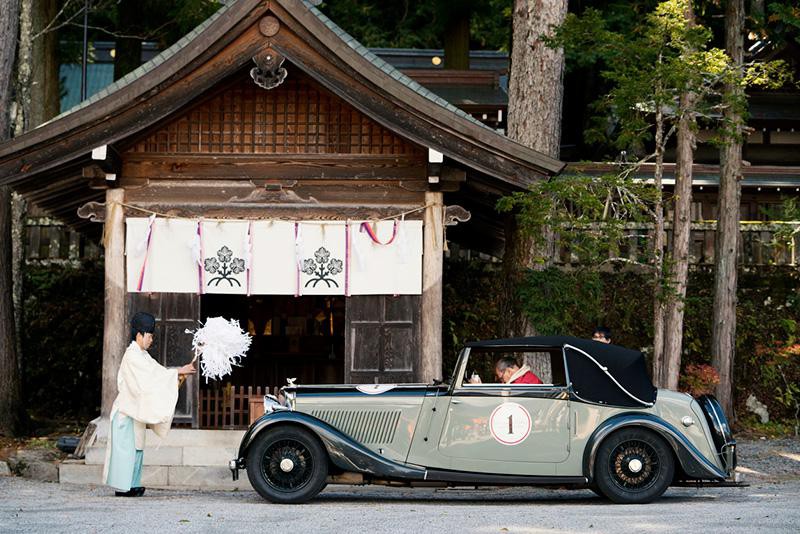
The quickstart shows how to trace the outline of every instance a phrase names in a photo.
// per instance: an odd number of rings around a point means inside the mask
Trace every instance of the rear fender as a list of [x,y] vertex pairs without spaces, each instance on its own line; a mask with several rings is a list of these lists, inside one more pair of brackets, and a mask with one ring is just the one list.
[[726,479],[726,474],[700,452],[681,432],[668,422],[652,414],[640,413],[630,413],[617,415],[605,421],[597,427],[590,437],[584,450],[583,472],[590,482],[594,479],[594,466],[599,448],[603,441],[614,432],[622,428],[633,427],[645,428],[654,432],[663,438],[673,450],[681,467],[688,477],[696,479],[715,480],[722,480]]
[[293,411],[276,411],[264,415],[255,422],[244,435],[240,444],[237,462],[240,467],[244,467],[249,447],[261,433],[279,425],[292,425],[302,427],[316,435],[324,446],[332,463],[343,471],[361,473],[389,479],[416,480],[423,480],[425,476],[425,469],[413,466],[404,465],[382,457],[325,422],[305,413]]

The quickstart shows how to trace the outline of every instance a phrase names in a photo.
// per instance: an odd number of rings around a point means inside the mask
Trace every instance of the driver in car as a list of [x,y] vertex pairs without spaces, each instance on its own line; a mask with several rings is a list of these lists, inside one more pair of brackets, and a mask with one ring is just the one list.
[[[495,373],[499,382],[505,384],[542,384],[542,381],[531,371],[529,366],[525,365],[520,367],[515,358],[511,357],[503,357],[495,363]],[[481,383],[480,377],[474,373],[468,382],[473,384],[477,384]]]

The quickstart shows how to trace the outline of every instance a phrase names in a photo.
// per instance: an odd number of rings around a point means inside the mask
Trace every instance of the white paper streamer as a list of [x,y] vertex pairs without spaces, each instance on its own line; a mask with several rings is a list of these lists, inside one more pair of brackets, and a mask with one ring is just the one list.
[[410,248],[406,228],[404,214],[398,227],[397,246],[398,264],[409,264]]
[[201,251],[201,246],[200,237],[199,233],[195,232],[192,237],[188,244],[191,252],[191,257],[193,262],[198,265],[202,265],[203,261]]
[[205,324],[194,331],[187,329],[185,333],[194,333],[192,344],[196,355],[200,357],[201,371],[207,382],[209,378],[217,380],[232,373],[232,366],[239,366],[246,355],[251,343],[251,337],[240,328],[238,321],[234,320],[227,320],[221,317],[212,317],[207,319]]
[[153,223],[157,215],[153,214],[149,216],[147,229],[143,238],[141,242],[137,245],[136,250],[136,254],[139,255],[145,254],[147,249],[149,239],[152,232]]

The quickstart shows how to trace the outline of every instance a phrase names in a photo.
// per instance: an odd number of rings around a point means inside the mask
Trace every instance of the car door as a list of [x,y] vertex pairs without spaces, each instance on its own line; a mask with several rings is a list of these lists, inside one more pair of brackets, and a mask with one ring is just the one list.
[[465,384],[452,390],[438,445],[439,454],[450,458],[450,468],[476,472],[542,475],[555,473],[555,464],[565,461],[569,455],[569,435],[570,407],[567,389],[561,386],[521,384]]

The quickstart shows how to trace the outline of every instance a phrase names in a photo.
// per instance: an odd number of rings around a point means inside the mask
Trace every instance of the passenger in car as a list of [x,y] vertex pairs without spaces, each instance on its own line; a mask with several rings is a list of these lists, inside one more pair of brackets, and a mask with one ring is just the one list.
[[598,326],[594,331],[592,336],[592,340],[601,342],[602,343],[611,344],[611,331],[608,327],[602,326]]
[[530,369],[527,365],[520,366],[514,357],[504,357],[497,361],[495,365],[495,372],[499,381],[505,384],[542,384],[542,382]]

